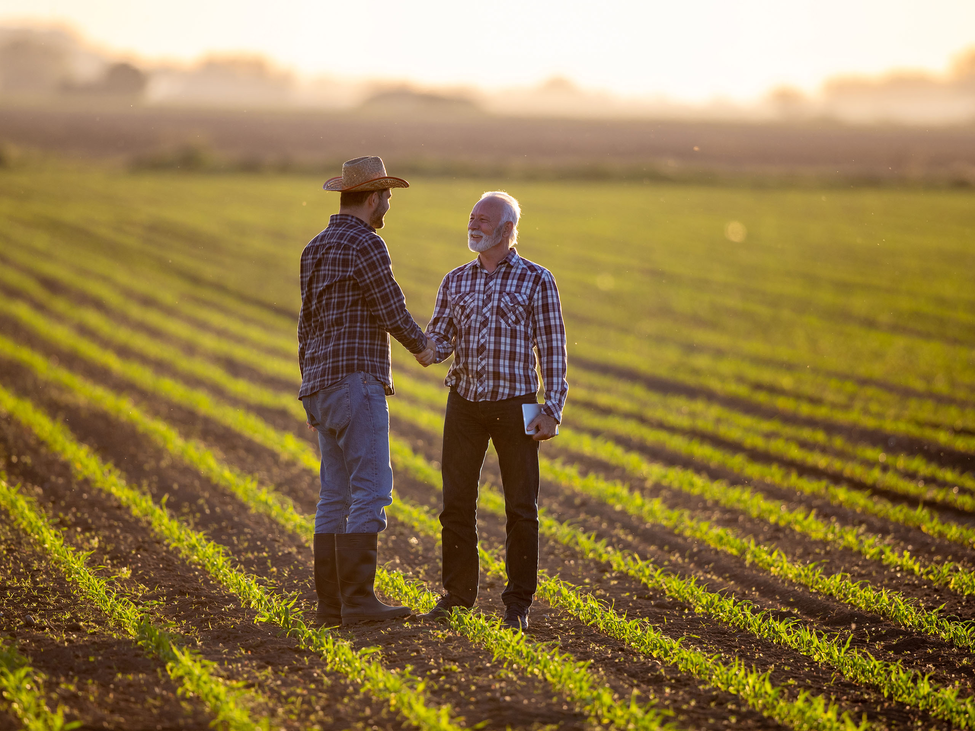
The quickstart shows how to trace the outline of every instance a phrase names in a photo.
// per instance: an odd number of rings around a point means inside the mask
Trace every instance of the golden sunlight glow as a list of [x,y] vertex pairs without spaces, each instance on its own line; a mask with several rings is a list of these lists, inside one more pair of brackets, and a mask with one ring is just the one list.
[[944,72],[953,56],[975,43],[975,2],[968,0],[765,0],[661,2],[497,1],[490,4],[458,2],[454,0],[374,0],[368,3],[330,3],[319,0],[283,0],[277,3],[239,0],[0,0],[0,24],[22,21],[63,23],[110,49],[153,60],[169,59],[187,63],[211,52],[256,52],[299,74],[365,78],[406,79],[429,85],[474,85],[486,88],[533,85],[551,77],[563,77],[585,87],[632,95],[662,95],[690,101],[719,98],[751,99],[783,84],[811,91],[836,74],[880,74],[895,67]]

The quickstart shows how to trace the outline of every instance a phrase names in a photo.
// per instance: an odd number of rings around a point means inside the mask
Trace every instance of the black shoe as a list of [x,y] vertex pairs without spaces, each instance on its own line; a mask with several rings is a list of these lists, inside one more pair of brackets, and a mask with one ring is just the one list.
[[376,597],[374,589],[378,551],[378,533],[363,534],[335,534],[335,545],[339,583],[341,595],[341,623],[347,625],[371,621],[381,621],[406,618],[412,615],[410,607],[386,605]]
[[508,606],[506,610],[502,623],[502,627],[508,629],[518,632],[525,632],[528,628],[528,610],[513,606]]
[[419,616],[421,620],[428,621],[447,622],[454,607],[469,608],[464,604],[447,594],[440,598],[435,606],[430,611]]
[[330,533],[314,534],[314,571],[315,587],[318,600],[318,605],[315,620],[316,627],[333,627],[342,624],[342,604],[338,578],[334,534]]

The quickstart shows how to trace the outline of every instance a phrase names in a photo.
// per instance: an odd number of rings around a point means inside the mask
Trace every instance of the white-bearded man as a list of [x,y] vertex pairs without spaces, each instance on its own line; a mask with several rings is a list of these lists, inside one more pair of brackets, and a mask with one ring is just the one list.
[[[479,476],[489,441],[493,442],[499,460],[506,511],[505,555],[508,583],[501,596],[505,606],[504,625],[515,631],[527,631],[529,611],[537,585],[538,531],[539,443],[556,435],[568,389],[566,378],[566,338],[558,290],[553,276],[547,269],[519,256],[516,250],[521,207],[511,195],[498,191],[485,193],[473,208],[468,225],[468,247],[478,255],[475,260],[448,273],[441,284],[433,315],[425,333],[436,349],[416,355],[423,366],[455,356],[444,383],[450,388],[445,414],[442,461],[443,507],[441,514],[444,594],[426,619],[442,620],[456,607],[470,608],[477,598],[479,574],[476,517]],[[525,427],[522,404],[537,404],[538,381],[535,364],[540,365],[545,397],[540,413]]]

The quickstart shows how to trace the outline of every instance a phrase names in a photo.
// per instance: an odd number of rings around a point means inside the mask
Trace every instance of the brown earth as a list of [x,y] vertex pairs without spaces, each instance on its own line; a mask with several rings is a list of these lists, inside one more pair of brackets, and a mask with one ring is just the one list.
[[501,168],[506,174],[679,179],[706,171],[714,173],[784,173],[846,179],[893,180],[932,180],[969,185],[975,182],[975,127],[939,128],[846,126],[830,122],[784,123],[695,122],[650,120],[582,120],[479,116],[451,117],[372,116],[367,114],[255,110],[235,110],[113,106],[7,104],[0,107],[0,141],[27,148],[173,167],[256,169],[273,167],[329,169],[346,158],[349,149],[367,149],[397,163],[397,169],[412,173],[423,171],[471,175],[487,167],[493,175]]

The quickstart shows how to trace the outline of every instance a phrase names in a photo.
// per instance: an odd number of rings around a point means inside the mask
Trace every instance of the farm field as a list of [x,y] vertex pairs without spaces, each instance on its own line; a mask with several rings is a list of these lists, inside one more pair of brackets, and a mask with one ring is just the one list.
[[[975,729],[975,210],[970,192],[926,189],[757,189],[648,183],[518,183],[507,188],[523,205],[519,252],[555,272],[569,333],[569,395],[560,436],[542,446],[541,585],[524,638],[500,630],[504,522],[497,464],[489,457],[481,502],[482,590],[476,609],[435,627],[412,621],[335,630],[315,629],[311,539],[318,475],[317,444],[296,398],[297,261],[302,248],[338,207],[316,177],[137,172],[59,164],[0,172],[0,728],[274,728]],[[380,587],[385,596],[425,612],[439,589],[439,458],[446,364],[424,370],[394,341],[391,413],[395,489],[389,529],[380,537]],[[472,257],[465,244],[467,215],[486,181],[411,178],[411,189],[395,191],[384,235],[413,316],[425,324],[443,273]]]
[[396,113],[338,112],[306,110],[193,108],[113,104],[108,100],[56,104],[18,103],[6,98],[0,108],[0,166],[15,164],[20,153],[49,152],[113,160],[142,167],[179,166],[200,169],[330,171],[347,158],[348,149],[368,149],[396,163],[399,170],[502,179],[546,178],[702,180],[742,177],[817,179],[842,186],[842,180],[924,181],[972,188],[975,183],[975,126],[929,127],[843,125],[824,120],[761,123],[654,119],[572,119],[499,116],[488,114]]

